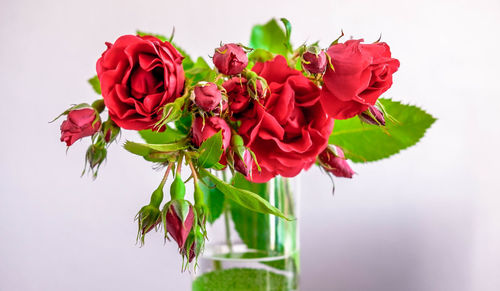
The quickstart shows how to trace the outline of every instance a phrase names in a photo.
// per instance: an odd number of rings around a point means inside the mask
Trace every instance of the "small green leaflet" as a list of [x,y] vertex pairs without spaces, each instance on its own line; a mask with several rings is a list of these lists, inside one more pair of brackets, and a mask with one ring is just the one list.
[[201,178],[202,182],[199,184],[204,194],[204,199],[209,211],[208,217],[208,221],[211,223],[215,222],[219,218],[223,211],[224,200],[224,194],[217,189],[211,180],[207,177]]
[[[264,49],[271,52],[276,54],[280,54],[287,57],[291,47],[291,45],[289,41],[289,37],[283,30],[275,19],[273,19],[263,25],[258,25],[254,26],[251,33],[250,42],[250,46],[254,49]],[[284,22],[288,32],[291,28]]]
[[182,139],[186,138],[186,135],[166,125],[164,132],[159,132],[151,129],[138,131],[140,135],[146,143],[151,144],[166,144],[176,142]]
[[404,149],[414,145],[423,137],[426,131],[436,120],[435,118],[421,109],[415,106],[402,104],[400,102],[381,98],[379,100],[392,119],[386,116],[386,127],[381,127],[363,123],[357,118],[353,118],[345,120],[336,120],[333,132],[329,139],[329,143],[339,146],[343,149],[346,157],[354,162],[369,162],[383,159],[395,154]]
[[183,108],[189,96],[185,95],[178,98],[177,98],[172,102],[168,103],[163,107],[162,112],[162,116],[160,120],[155,124],[155,128],[160,128],[163,126],[167,125],[167,123],[175,121],[182,117],[183,113]]
[[219,190],[224,194],[226,198],[230,199],[240,205],[249,209],[260,213],[276,215],[287,220],[292,220],[285,216],[280,210],[273,206],[267,201],[261,197],[259,195],[249,191],[237,188],[222,181],[205,169],[201,168],[200,171],[203,175],[208,176]]
[[89,83],[97,94],[101,95],[101,91],[100,82],[96,74],[95,76],[89,79],[88,81]]
[[216,164],[220,159],[223,152],[223,148],[222,131],[217,132],[219,133],[213,135],[202,143],[198,151],[200,154],[198,158],[198,166],[205,168],[210,168]]

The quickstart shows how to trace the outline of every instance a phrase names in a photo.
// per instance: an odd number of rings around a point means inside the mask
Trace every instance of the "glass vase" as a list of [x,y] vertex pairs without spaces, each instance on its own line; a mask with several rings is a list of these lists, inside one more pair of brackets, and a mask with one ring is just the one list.
[[237,187],[249,190],[257,194],[279,209],[293,220],[289,221],[275,216],[253,212],[227,199],[223,202],[219,217],[208,226],[209,235],[204,254],[199,259],[198,263],[199,267],[195,275],[192,285],[192,291],[220,291],[224,290],[237,291],[285,291],[298,290],[299,266],[298,191],[298,178],[290,179],[277,176],[266,183],[250,183],[242,175],[235,175],[231,182]]

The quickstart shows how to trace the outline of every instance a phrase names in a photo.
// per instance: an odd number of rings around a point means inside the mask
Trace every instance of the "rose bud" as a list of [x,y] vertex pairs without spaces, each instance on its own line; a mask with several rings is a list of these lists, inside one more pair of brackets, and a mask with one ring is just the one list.
[[361,120],[366,123],[376,125],[380,125],[385,126],[385,122],[384,113],[375,106],[371,105],[370,105],[367,110],[358,115]]
[[120,128],[110,119],[107,120],[107,121],[103,123],[103,127],[104,139],[106,143],[110,143],[114,141],[120,132]]
[[61,136],[60,140],[63,142],[66,142],[67,146],[71,146],[73,143],[81,138],[92,135],[98,131],[101,125],[100,119],[96,111],[92,108],[83,108],[81,109],[71,110],[67,116],[67,120],[63,121],[60,127],[61,132]]
[[245,150],[243,154],[243,161],[237,153],[234,154],[234,166],[235,170],[239,172],[245,176],[245,177],[249,177],[251,173],[251,171],[253,164],[253,158],[251,154],[248,150]]
[[224,152],[228,147],[231,140],[231,129],[224,119],[217,117],[206,117],[204,118],[199,116],[195,118],[192,128],[193,134],[193,143],[198,147],[207,139],[222,130],[223,146]]
[[312,74],[319,74],[324,72],[326,68],[327,64],[327,60],[326,53],[322,50],[316,45],[312,45],[314,46],[309,46],[302,56],[302,67],[308,72]]
[[194,258],[199,256],[203,251],[205,243],[205,238],[203,234],[199,229],[195,230],[193,228],[193,230],[189,235],[186,241],[185,246],[181,249],[181,253],[188,261],[190,263],[192,262]]
[[[86,153],[86,162],[88,162],[90,169],[94,172],[94,176],[98,175],[97,174],[97,171],[102,163],[105,161],[107,155],[107,151],[104,143],[102,143],[102,139],[96,143],[95,143],[90,146],[89,147]],[[93,170],[96,169],[95,171]]]
[[226,44],[216,49],[213,58],[213,63],[220,73],[227,75],[235,75],[241,73],[246,67],[248,63],[248,58],[246,53],[243,48],[239,45],[232,43],[230,44]]
[[166,204],[163,210],[163,215],[164,225],[166,230],[170,235],[178,244],[179,248],[183,248],[189,233],[193,227],[194,215],[192,207],[188,201],[182,200],[173,200]]
[[213,111],[216,107],[220,105],[222,100],[222,94],[215,83],[205,83],[204,84],[198,85],[194,88],[194,102],[198,107],[207,112]]
[[338,177],[352,178],[355,173],[351,168],[347,162],[345,158],[344,154],[341,148],[337,146],[330,147],[329,145],[319,156],[319,161],[322,167],[327,171]]
[[158,207],[154,206],[150,204],[141,208],[134,219],[138,221],[138,231],[137,240],[141,239],[140,240],[142,246],[144,243],[144,238],[147,233],[158,226],[161,222],[161,212]]

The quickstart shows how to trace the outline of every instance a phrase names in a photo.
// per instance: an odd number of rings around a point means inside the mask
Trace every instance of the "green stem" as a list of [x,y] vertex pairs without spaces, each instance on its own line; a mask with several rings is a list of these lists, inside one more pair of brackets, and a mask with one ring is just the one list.
[[225,227],[226,243],[229,249],[229,253],[232,253],[233,251],[231,239],[231,234],[230,225],[229,214],[230,216],[229,209],[229,205],[226,201],[224,204],[224,219]]

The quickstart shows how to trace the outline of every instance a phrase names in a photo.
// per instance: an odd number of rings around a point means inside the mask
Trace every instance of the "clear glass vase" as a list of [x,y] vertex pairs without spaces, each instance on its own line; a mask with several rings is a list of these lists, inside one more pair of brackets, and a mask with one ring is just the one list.
[[220,291],[224,290],[237,291],[285,291],[298,290],[299,264],[298,193],[298,178],[292,179],[277,177],[266,183],[258,184],[249,182],[240,175],[236,175],[232,181],[236,187],[243,188],[258,194],[280,210],[288,217],[292,217],[293,221],[288,221],[275,216],[256,213],[240,206],[229,200],[224,201],[220,216],[208,228],[209,240],[206,244],[205,252],[198,262],[199,266],[194,278],[192,286],[192,291]]

